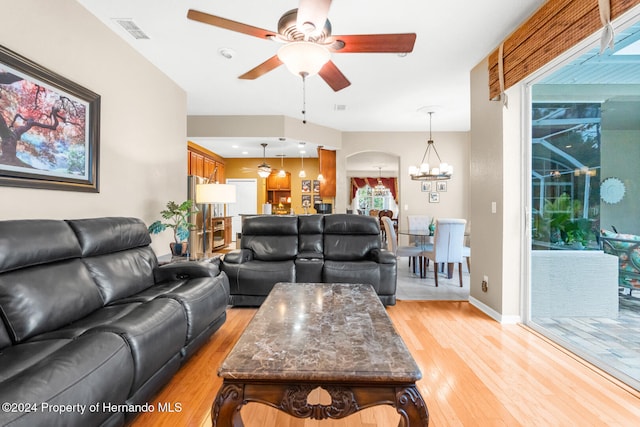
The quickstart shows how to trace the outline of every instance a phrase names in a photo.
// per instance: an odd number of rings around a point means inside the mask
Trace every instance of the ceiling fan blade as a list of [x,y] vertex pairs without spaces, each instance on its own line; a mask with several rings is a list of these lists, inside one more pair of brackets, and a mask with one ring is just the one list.
[[276,54],[262,63],[239,77],[239,79],[243,79],[252,80],[257,78],[276,68],[283,64]]
[[187,18],[196,21],[215,26],[221,28],[237,32],[264,39],[268,39],[277,35],[272,31],[270,31],[231,20],[195,10],[189,9],[187,14]]
[[302,31],[306,34],[311,34],[317,31],[321,31],[325,25],[328,15],[329,9],[331,4],[331,0],[300,0],[297,12],[297,17],[296,24],[299,30]]
[[349,35],[331,36],[336,41],[329,47],[331,51],[338,53],[408,53],[412,51],[415,43],[416,37],[416,33],[401,33],[397,34],[383,34],[361,35]]
[[320,71],[319,74],[324,81],[336,92],[341,90],[347,87],[351,84],[347,78],[343,74],[332,61],[328,61],[323,67]]

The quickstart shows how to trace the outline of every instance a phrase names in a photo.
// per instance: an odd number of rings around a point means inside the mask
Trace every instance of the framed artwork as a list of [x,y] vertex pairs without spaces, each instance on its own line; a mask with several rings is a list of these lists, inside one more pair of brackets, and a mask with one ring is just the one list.
[[98,179],[100,96],[69,80],[0,45],[0,185],[18,187],[90,192],[99,192]]
[[424,181],[422,182],[421,183],[421,191],[424,192],[431,192],[432,183],[429,181]]
[[302,195],[302,205],[305,206],[311,206],[311,195]]
[[439,193],[437,192],[430,192],[429,195],[429,202],[432,203],[439,203]]
[[320,180],[313,180],[313,192],[316,193],[320,193]]
[[311,180],[302,180],[301,183],[301,192],[303,193],[307,193],[311,192]]
[[436,185],[436,190],[439,192],[446,192],[447,190],[447,182],[437,182]]
[[312,197],[314,197],[313,201],[314,205],[317,204],[322,203],[322,197],[320,195],[316,194]]

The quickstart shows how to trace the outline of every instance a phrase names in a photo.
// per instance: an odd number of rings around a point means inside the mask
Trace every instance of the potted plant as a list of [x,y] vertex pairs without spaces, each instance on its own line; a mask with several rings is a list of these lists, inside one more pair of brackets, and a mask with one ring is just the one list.
[[174,242],[170,243],[171,252],[173,255],[186,256],[188,253],[188,243],[186,241],[189,236],[189,231],[194,227],[189,221],[189,216],[193,211],[193,200],[187,200],[179,204],[173,201],[168,202],[165,209],[160,212],[163,220],[158,220],[149,225],[148,230],[151,234],[157,234],[164,231],[168,228],[172,228],[174,235]]

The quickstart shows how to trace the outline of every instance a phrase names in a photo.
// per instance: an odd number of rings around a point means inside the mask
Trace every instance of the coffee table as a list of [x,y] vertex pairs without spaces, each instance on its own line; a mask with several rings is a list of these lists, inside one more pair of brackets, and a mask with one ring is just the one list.
[[[277,283],[218,370],[223,383],[212,406],[213,427],[243,426],[240,409],[245,403],[256,402],[266,404],[299,418],[326,419],[339,419],[371,406],[383,404],[394,406],[400,415],[400,426],[428,426],[428,410],[415,384],[421,377],[421,373],[405,344],[394,328],[384,308],[372,286],[360,284],[304,283]],[[307,398],[318,386],[328,393],[332,401],[327,404],[309,402]]]

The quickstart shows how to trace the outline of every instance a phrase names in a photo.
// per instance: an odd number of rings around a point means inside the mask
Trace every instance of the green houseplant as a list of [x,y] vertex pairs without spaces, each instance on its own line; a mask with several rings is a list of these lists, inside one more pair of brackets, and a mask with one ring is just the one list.
[[158,220],[149,225],[148,230],[151,234],[157,234],[162,232],[169,228],[173,229],[174,237],[174,241],[170,244],[172,255],[187,255],[188,251],[188,243],[185,242],[189,236],[189,231],[195,226],[189,222],[189,216],[193,211],[193,200],[187,200],[179,204],[173,201],[167,202],[166,209],[162,210],[160,213],[163,220]]

